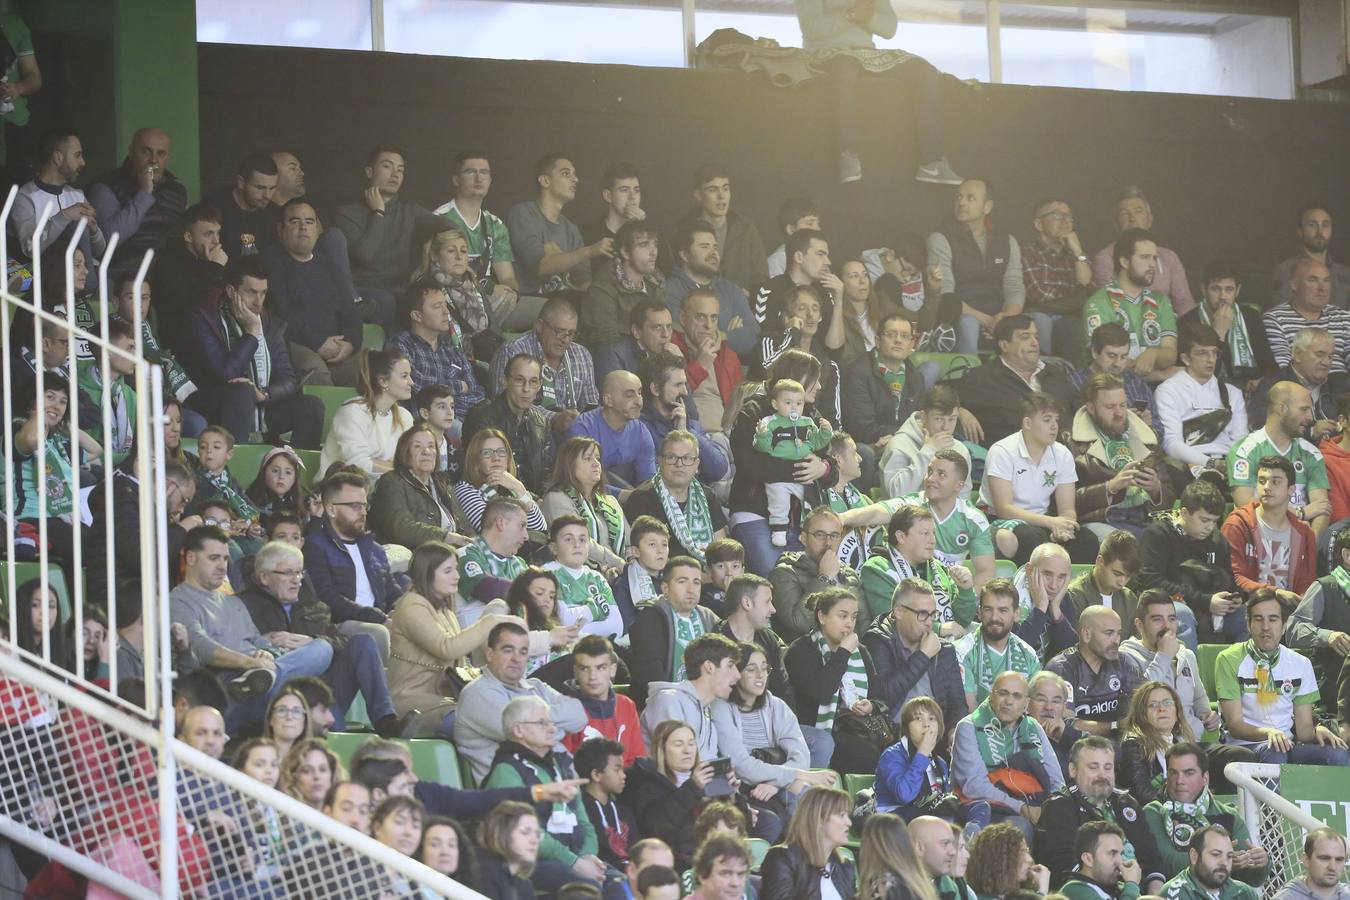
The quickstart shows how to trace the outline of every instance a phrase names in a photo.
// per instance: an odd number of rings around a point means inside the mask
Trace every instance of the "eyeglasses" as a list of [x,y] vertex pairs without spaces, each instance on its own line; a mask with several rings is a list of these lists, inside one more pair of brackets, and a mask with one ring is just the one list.
[[277,576],[293,580],[301,581],[304,577],[304,570],[271,570],[271,573]]
[[665,461],[679,467],[689,467],[698,463],[699,455],[680,455],[666,454],[661,458]]
[[558,328],[546,320],[541,320],[541,322],[561,340],[571,340],[578,334],[578,329],[562,329]]
[[1168,698],[1161,700],[1148,702],[1147,707],[1150,710],[1174,709],[1176,705],[1173,699]]
[[304,718],[307,714],[305,710],[297,708],[275,707],[272,712],[272,716],[287,719],[297,719]]
[[911,613],[921,622],[931,622],[934,618],[936,614],[936,610],[921,610],[901,604],[901,608]]
[[333,501],[332,506],[347,507],[354,509],[369,510],[370,504],[365,501]]
[[816,541],[827,541],[834,542],[842,539],[844,533],[837,531],[812,530],[805,533]]
[[482,448],[479,452],[480,458],[486,459],[497,458],[504,459],[508,457],[509,453],[509,448]]

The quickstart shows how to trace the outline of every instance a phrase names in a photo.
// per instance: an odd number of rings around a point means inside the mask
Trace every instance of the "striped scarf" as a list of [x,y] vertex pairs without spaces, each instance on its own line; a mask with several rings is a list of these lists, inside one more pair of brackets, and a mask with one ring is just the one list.
[[[624,540],[624,521],[618,502],[604,492],[603,486],[598,487],[594,495],[594,501],[586,501],[575,488],[568,486],[564,490],[565,495],[572,500],[582,518],[586,520],[588,533],[592,542],[605,546],[619,556],[623,556]],[[607,542],[601,539],[599,524],[601,517],[604,521],[608,538]]]
[[666,487],[659,472],[651,480],[652,487],[660,500],[673,536],[683,547],[701,563],[705,561],[704,553],[713,536],[712,521],[706,496],[699,482],[691,482],[688,489],[687,510],[682,509]]
[[[1240,309],[1235,308],[1232,325],[1227,336],[1227,343],[1232,356],[1232,364],[1235,369],[1255,368],[1256,364],[1253,348],[1248,334],[1245,320]],[[1198,306],[1200,319],[1205,325],[1212,325],[1212,317],[1205,303],[1201,302]]]
[[[831,730],[839,708],[849,709],[857,700],[868,699],[868,677],[861,653],[861,645],[850,653],[847,669],[838,689],[832,698],[818,707],[815,726],[826,731]],[[833,653],[823,635],[818,630],[814,635],[815,641],[823,661],[828,662]]]

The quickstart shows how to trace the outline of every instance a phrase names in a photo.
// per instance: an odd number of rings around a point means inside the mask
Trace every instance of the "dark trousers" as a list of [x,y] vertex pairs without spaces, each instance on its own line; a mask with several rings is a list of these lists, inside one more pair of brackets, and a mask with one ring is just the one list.
[[[292,431],[291,445],[300,449],[317,450],[321,447],[324,412],[322,400],[298,392],[266,406],[267,439],[274,442],[281,433]],[[220,386],[199,389],[188,401],[211,421],[228,429],[238,442],[247,442],[247,438],[255,429],[256,396],[250,384],[227,384]]]
[[[860,77],[864,75],[888,79],[896,88],[910,92],[914,108],[914,128],[921,164],[935,161],[944,155],[942,137],[939,71],[924,59],[917,57],[880,72],[866,72],[852,56],[842,55],[831,61],[831,73],[834,90],[834,114],[836,141],[840,152],[857,149],[859,139],[865,128],[858,91]],[[889,108],[882,115],[891,114]]]
[[333,729],[342,731],[348,709],[359,691],[364,698],[370,722],[376,722],[396,713],[390,693],[384,667],[374,638],[369,633],[357,633],[350,637],[342,649],[334,654],[332,663],[323,676],[333,692],[339,718]]
[[[1048,528],[1022,523],[1014,528],[1013,532],[1018,542],[1018,548],[1013,561],[1019,566],[1027,563],[1033,550],[1041,544],[1052,541]],[[1080,526],[1072,540],[1061,543],[1069,553],[1073,564],[1090,564],[1096,561],[1100,541],[1088,528]]]

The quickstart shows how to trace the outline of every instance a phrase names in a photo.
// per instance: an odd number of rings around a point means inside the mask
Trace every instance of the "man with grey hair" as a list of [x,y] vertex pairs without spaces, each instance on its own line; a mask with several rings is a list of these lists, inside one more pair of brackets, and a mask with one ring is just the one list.
[[1263,320],[1270,348],[1276,363],[1282,366],[1290,364],[1293,337],[1302,329],[1317,326],[1330,332],[1335,342],[1335,354],[1331,362],[1330,373],[1346,373],[1350,354],[1350,312],[1332,305],[1332,276],[1326,265],[1314,259],[1303,259],[1295,265],[1290,279],[1291,294],[1288,301],[1272,308],[1264,315]]
[[876,694],[892,712],[897,722],[908,699],[920,696],[933,698],[940,705],[949,732],[968,713],[961,685],[962,672],[957,653],[951,641],[941,638],[933,628],[937,605],[933,587],[915,576],[901,579],[893,592],[891,615],[879,617],[862,636],[862,642],[871,655],[877,678],[874,687]]
[[1029,684],[1030,694],[1028,714],[1036,719],[1048,737],[1063,772],[1068,770],[1071,750],[1074,744],[1085,735],[1077,727],[1069,709],[1070,687],[1063,677],[1052,671],[1042,669],[1031,677]]
[[[1179,318],[1196,306],[1183,264],[1176,252],[1159,244],[1157,248],[1157,272],[1150,288],[1156,293],[1166,294],[1171,300],[1174,311]],[[1115,206],[1115,214],[1118,232],[1133,229],[1153,230],[1153,216],[1150,203],[1140,188],[1134,185],[1126,185],[1120,190]],[[1093,259],[1093,286],[1101,289],[1115,277],[1116,267],[1113,241],[1097,252]]]
[[[549,703],[537,696],[519,696],[509,701],[501,711],[501,729],[504,737],[493,758],[491,771],[484,783],[485,788],[515,788],[558,783],[576,779],[568,754],[552,752],[558,737],[558,729],[553,720]],[[623,876],[599,859],[596,833],[579,794],[569,802],[554,801],[535,804],[542,833],[537,864],[531,880],[536,889],[542,892],[553,892],[563,884],[578,881],[590,883],[597,887],[622,880]]]
[[332,662],[320,676],[334,692],[334,730],[344,731],[346,712],[358,692],[363,696],[372,725],[377,733],[386,737],[400,736],[417,713],[415,709],[402,719],[396,714],[383,663],[375,639],[367,632],[343,635],[333,623],[329,606],[320,599],[313,586],[305,580],[304,559],[300,546],[275,539],[264,545],[253,558],[252,577],[247,587],[239,593],[253,623],[266,641],[285,650],[292,650],[317,641],[332,647]]
[[1033,549],[1026,564],[1015,574],[1013,582],[1018,592],[1018,623],[1015,630],[1017,636],[1044,655],[1052,654],[1077,642],[1077,631],[1064,610],[1072,602],[1067,597],[1071,571],[1071,556],[1062,544],[1046,541]]
[[1302,435],[1317,444],[1327,437],[1338,433],[1338,401],[1350,387],[1350,375],[1345,372],[1331,372],[1336,360],[1335,338],[1328,329],[1321,327],[1307,327],[1296,332],[1291,343],[1289,362],[1259,381],[1253,392],[1248,408],[1249,422],[1265,421],[1268,409],[1268,391],[1277,383],[1287,381],[1302,385],[1309,391],[1313,402],[1313,423]]

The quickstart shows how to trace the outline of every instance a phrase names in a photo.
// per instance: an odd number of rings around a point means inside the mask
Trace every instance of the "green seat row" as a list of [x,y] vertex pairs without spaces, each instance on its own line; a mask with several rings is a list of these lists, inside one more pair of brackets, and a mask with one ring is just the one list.
[[[459,789],[464,787],[459,756],[454,745],[447,740],[433,739],[395,739],[409,749],[412,760],[414,774],[421,780],[426,780]],[[325,739],[328,746],[348,770],[356,750],[367,741],[376,737],[370,733],[330,732]]]

